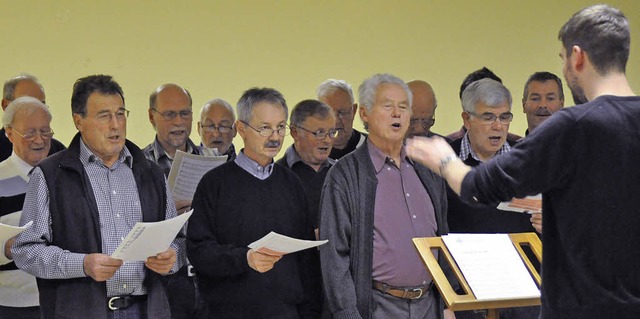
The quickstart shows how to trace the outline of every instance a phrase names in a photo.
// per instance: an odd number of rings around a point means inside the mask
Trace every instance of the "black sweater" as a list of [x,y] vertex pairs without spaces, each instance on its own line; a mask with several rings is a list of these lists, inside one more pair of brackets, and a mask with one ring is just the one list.
[[269,271],[261,274],[248,266],[247,257],[248,245],[272,231],[288,236],[301,239],[314,239],[305,191],[294,173],[276,164],[270,177],[260,181],[233,162],[227,162],[204,175],[197,188],[192,204],[194,211],[189,223],[187,245],[188,258],[198,271],[201,291],[209,304],[210,316],[214,318],[314,318],[319,314],[320,287],[317,281],[319,268],[318,261],[314,260],[310,250],[286,255]]
[[485,204],[542,192],[543,196],[543,232],[542,315],[545,319],[596,318],[640,318],[640,250],[638,246],[640,242],[640,169],[636,168],[640,160],[640,97],[625,97],[603,96],[588,103],[559,111],[514,147],[512,151],[474,169],[464,179],[461,192],[463,200],[474,201],[473,196]]

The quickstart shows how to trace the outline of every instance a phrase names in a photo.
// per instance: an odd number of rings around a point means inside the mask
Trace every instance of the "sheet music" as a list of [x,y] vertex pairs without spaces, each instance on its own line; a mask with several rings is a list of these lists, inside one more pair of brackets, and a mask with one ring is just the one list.
[[9,197],[21,194],[26,193],[28,185],[28,182],[21,177],[16,175],[12,177],[0,180],[0,197]]
[[226,162],[228,156],[202,156],[188,153],[178,150],[175,155],[168,178],[168,183],[175,200],[192,200],[196,189],[199,182],[205,173],[214,168]]
[[284,253],[291,253],[322,245],[328,242],[328,240],[314,241],[308,240],[304,240],[293,238],[276,233],[272,231],[260,239],[250,244],[248,247],[268,254],[270,251]]
[[[8,225],[6,224],[0,223],[0,244],[3,245],[9,239],[17,235],[31,226],[33,222],[29,221],[28,223],[21,227]],[[1,248],[0,251],[2,250]]]
[[542,209],[542,194],[538,194],[533,196],[528,196],[524,198],[514,198],[509,202],[503,202],[499,204],[497,208],[501,210],[532,214],[537,213],[541,213]]
[[441,237],[446,245],[463,274],[475,296],[479,300],[503,299],[508,298],[523,298],[540,297],[540,292],[538,288],[507,234],[450,234]]
[[171,219],[158,222],[138,222],[131,230],[111,256],[114,258],[120,259],[125,262],[134,261],[144,261],[149,257],[154,256],[159,253],[167,250],[179,231],[194,211],[192,210]]

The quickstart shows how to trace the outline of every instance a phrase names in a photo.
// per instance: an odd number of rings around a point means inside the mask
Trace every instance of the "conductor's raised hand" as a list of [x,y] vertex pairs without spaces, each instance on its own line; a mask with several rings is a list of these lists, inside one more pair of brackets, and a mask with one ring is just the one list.
[[438,136],[430,137],[432,138],[417,136],[407,140],[406,147],[408,156],[435,172],[439,174],[441,160],[455,153],[451,147],[446,141],[446,140]]
[[113,258],[107,255],[99,253],[95,253],[86,255],[83,261],[83,265],[85,274],[91,277],[96,281],[100,282],[105,281],[113,277],[116,271],[122,266],[123,262],[122,260]]

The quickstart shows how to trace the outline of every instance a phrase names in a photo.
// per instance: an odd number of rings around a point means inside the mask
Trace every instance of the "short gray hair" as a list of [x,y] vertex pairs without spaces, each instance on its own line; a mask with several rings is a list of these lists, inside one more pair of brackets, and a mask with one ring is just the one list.
[[308,117],[317,117],[321,119],[326,119],[329,117],[333,117],[335,116],[332,108],[325,104],[317,100],[309,99],[308,100],[304,100],[295,105],[291,112],[290,125],[295,126],[301,126]]
[[332,79],[328,79],[320,84],[320,85],[317,89],[317,96],[318,100],[319,100],[328,95],[333,93],[338,90],[340,90],[348,94],[350,98],[350,103],[353,104],[354,102],[354,97],[353,93],[352,86],[343,80]]
[[489,106],[496,106],[501,103],[507,101],[509,105],[509,109],[511,109],[512,97],[508,89],[504,85],[497,81],[487,78],[482,79],[472,83],[463,91],[462,98],[462,107],[465,112],[474,113],[475,109],[477,103],[481,102]]
[[228,102],[221,98],[215,98],[205,103],[201,109],[200,115],[200,119],[202,122],[204,115],[208,112],[209,108],[215,105],[219,105],[224,107],[230,111],[231,112],[233,121],[235,121],[235,112],[232,106]]
[[239,121],[250,122],[252,112],[255,105],[261,102],[266,102],[282,106],[285,112],[285,120],[288,116],[288,110],[286,101],[280,92],[272,88],[259,88],[255,87],[245,91],[237,103],[237,113]]
[[4,83],[3,90],[3,98],[9,101],[14,100],[14,95],[15,89],[18,84],[23,81],[30,81],[36,83],[44,93],[44,88],[35,76],[25,73],[14,77],[8,80]]
[[2,119],[3,126],[6,130],[6,128],[11,128],[16,113],[21,112],[25,112],[27,116],[33,114],[36,110],[40,109],[46,112],[46,113],[50,122],[52,118],[51,113],[46,105],[36,98],[28,96],[24,96],[16,99],[11,102],[7,107],[4,112]]
[[393,75],[389,74],[376,74],[371,77],[363,81],[363,82],[359,87],[359,99],[360,105],[364,107],[367,111],[371,111],[372,108],[375,101],[375,96],[379,85],[387,83],[399,85],[404,90],[407,95],[408,101],[408,106],[411,110],[412,98],[412,93],[407,84],[401,79]]

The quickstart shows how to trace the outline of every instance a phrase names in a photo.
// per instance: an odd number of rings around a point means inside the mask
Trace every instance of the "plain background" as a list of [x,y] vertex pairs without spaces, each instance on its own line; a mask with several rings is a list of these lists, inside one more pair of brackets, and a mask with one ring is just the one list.
[[[362,80],[376,73],[391,73],[405,80],[424,79],[433,85],[438,99],[435,132],[447,134],[460,128],[462,122],[458,92],[462,79],[471,71],[486,65],[500,76],[514,97],[513,110],[515,118],[509,131],[523,136],[527,122],[521,104],[524,82],[532,72],[546,70],[562,76],[562,64],[558,55],[561,46],[557,38],[558,29],[579,9],[598,2],[573,0],[507,1],[491,0],[471,1],[433,0],[365,1],[320,1],[294,0],[272,1],[147,1],[69,1],[0,0],[0,81],[24,72],[37,76],[46,88],[47,102],[54,116],[52,126],[58,139],[67,145],[76,132],[71,119],[70,98],[74,80],[84,76],[97,73],[113,75],[124,89],[126,106],[132,112],[128,122],[128,138],[143,148],[152,141],[155,133],[147,118],[148,96],[158,86],[169,81],[186,87],[193,95],[194,122],[191,137],[197,145],[200,141],[196,128],[200,107],[211,98],[220,97],[235,105],[243,91],[254,86],[277,88],[284,94],[290,109],[302,99],[314,98],[317,85],[328,78],[346,79],[356,90]],[[640,94],[640,2],[636,0],[617,0],[608,3],[622,10],[630,21],[632,41],[627,73],[631,86]],[[567,86],[565,106],[574,105]],[[293,139],[287,137],[279,158]],[[239,150],[243,143],[238,135],[234,141]],[[355,128],[362,129],[360,118],[356,117]]]

